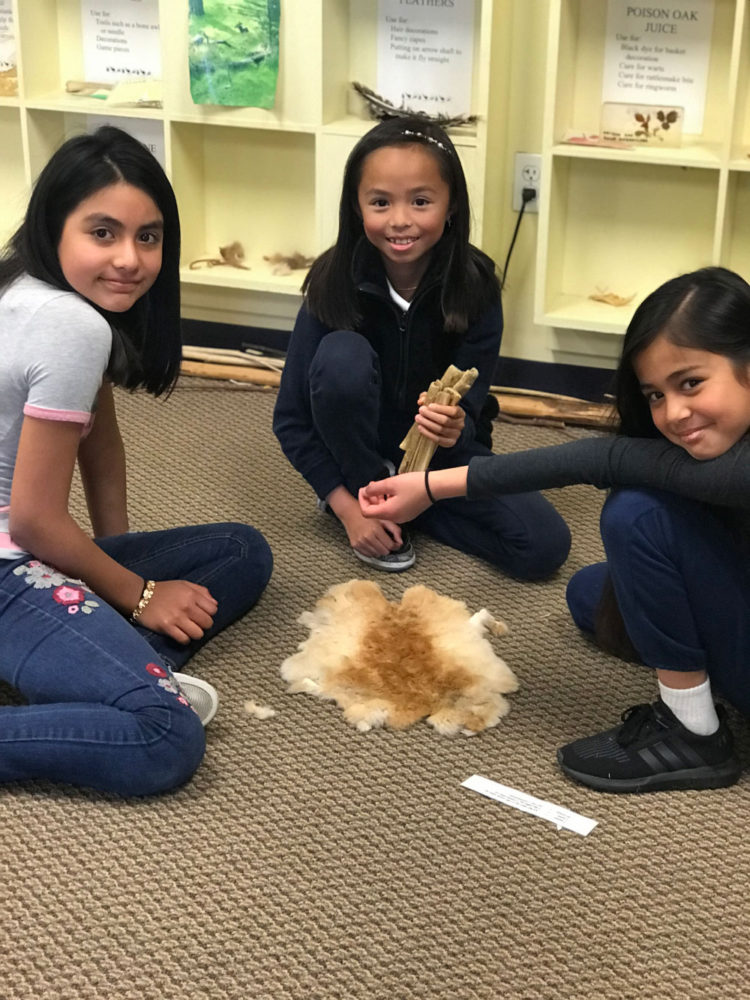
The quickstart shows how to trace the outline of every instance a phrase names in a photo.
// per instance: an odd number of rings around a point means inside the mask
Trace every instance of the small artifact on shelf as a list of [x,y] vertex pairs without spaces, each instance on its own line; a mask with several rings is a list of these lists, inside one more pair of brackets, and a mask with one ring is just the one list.
[[589,295],[589,299],[609,305],[617,307],[621,307],[626,305],[632,301],[634,294],[624,297],[617,294],[598,289],[597,292]]
[[289,255],[284,255],[280,253],[276,253],[269,255],[264,255],[263,259],[272,265],[272,274],[279,276],[284,276],[289,274],[295,270],[306,269],[310,267],[316,258],[309,257],[298,252]]
[[561,142],[567,144],[629,150],[634,148],[633,143],[623,141],[614,139],[606,139],[595,133],[589,133],[572,130],[567,130],[563,135]]
[[68,80],[65,85],[65,89],[67,93],[82,97],[93,97],[97,99],[106,100],[114,86],[114,83],[108,83],[88,81]]
[[197,269],[201,267],[230,266],[243,269],[250,270],[251,268],[244,264],[245,254],[242,244],[238,241],[233,241],[235,242],[219,248],[220,258],[212,257],[199,258],[190,262],[189,269]]
[[4,70],[0,70],[0,97],[18,97],[18,84],[16,67],[12,66],[8,69]]
[[402,117],[414,117],[438,124],[442,127],[454,127],[472,124],[477,121],[477,115],[431,115],[422,111],[416,111],[402,105],[398,107],[376,93],[371,89],[357,82],[352,82],[353,89],[365,100],[371,117],[380,120]]
[[103,100],[115,107],[163,108],[161,81],[148,77],[138,80],[128,80],[116,82],[101,82],[70,80],[66,82],[65,89],[67,93],[81,97],[92,97],[98,100]]
[[[449,405],[456,405],[472,386],[478,375],[478,370],[474,368],[463,371],[450,364],[441,379],[433,381],[426,392],[423,405],[434,403]],[[437,445],[419,432],[417,424],[413,424],[399,446],[405,453],[398,470],[399,474],[414,471],[425,471],[436,449]]]
[[675,106],[661,106],[645,104],[632,104],[621,102],[606,102],[602,105],[601,120],[601,129],[603,137],[610,140],[621,140],[639,145],[658,144],[675,147],[681,145],[684,108]]

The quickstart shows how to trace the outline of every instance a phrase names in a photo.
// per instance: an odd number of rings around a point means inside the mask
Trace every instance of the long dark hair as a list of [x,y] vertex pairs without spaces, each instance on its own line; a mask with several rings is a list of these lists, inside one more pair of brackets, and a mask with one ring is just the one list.
[[0,292],[24,272],[61,290],[73,291],[62,272],[58,256],[58,247],[66,219],[79,204],[100,189],[119,182],[125,182],[145,192],[154,202],[163,216],[164,225],[161,270],[149,291],[125,313],[112,313],[90,304],[108,320],[113,332],[113,343],[107,373],[112,382],[130,389],[142,387],[157,396],[172,387],[179,371],[181,347],[179,278],[180,232],[177,204],[171,185],[159,163],[143,144],[121,129],[104,125],[92,134],[76,136],[66,141],[51,157],[35,183],[23,223],[9,241],[0,259]]
[[721,267],[708,267],[670,279],[653,292],[638,306],[627,329],[615,378],[615,395],[620,424],[620,433],[636,437],[660,437],[653,423],[648,403],[640,389],[633,366],[639,354],[661,334],[677,345],[711,352],[727,357],[743,377],[750,362],[750,285],[736,273]]
[[303,284],[303,289],[311,312],[327,325],[336,328],[356,328],[360,319],[352,273],[352,264],[358,244],[365,238],[358,202],[358,190],[365,160],[371,153],[385,146],[421,145],[436,159],[440,174],[450,190],[450,220],[435,250],[445,262],[442,278],[441,304],[445,331],[463,333],[478,313],[500,297],[500,287],[493,262],[469,243],[471,214],[465,176],[454,145],[443,129],[424,118],[406,116],[389,119],[378,124],[362,137],[352,149],[345,166],[339,213],[339,225],[336,243],[315,261]]

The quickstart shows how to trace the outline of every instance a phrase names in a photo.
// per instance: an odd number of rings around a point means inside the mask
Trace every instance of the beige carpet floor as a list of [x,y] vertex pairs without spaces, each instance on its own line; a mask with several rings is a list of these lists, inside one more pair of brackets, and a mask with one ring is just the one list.
[[[571,573],[602,555],[596,524],[602,498],[592,487],[573,487],[550,495],[573,529],[573,550],[563,570],[548,582],[524,585],[418,535],[418,565],[405,576],[389,577],[369,570],[352,558],[333,519],[317,513],[310,490],[286,464],[270,431],[275,392],[187,380],[166,403],[119,393],[118,407],[129,456],[132,526],[141,530],[225,518],[248,521],[264,531],[275,553],[275,573],[258,607],[196,656],[191,668],[220,689],[222,708],[208,731],[207,758],[190,784],[163,798],[127,801],[85,790],[35,783],[0,786],[0,1000],[528,1000],[707,1000],[746,997],[750,944],[750,780],[726,790],[614,797],[590,792],[567,781],[554,762],[557,745],[615,723],[624,708],[653,696],[650,672],[606,657],[576,632],[567,615],[563,591]],[[440,736],[424,723],[403,732],[358,733],[345,723],[337,706],[285,691],[278,666],[307,634],[296,620],[332,583],[369,575],[392,597],[421,582],[505,618],[511,633],[494,643],[522,682],[508,718],[476,738]],[[586,838],[460,787],[475,772],[599,821]],[[497,424],[496,449],[509,450],[561,441],[580,432]],[[242,711],[246,698],[274,706],[277,716],[260,722]],[[750,761],[747,727],[733,715],[743,760]],[[3,688],[0,703],[13,703],[13,692]]]

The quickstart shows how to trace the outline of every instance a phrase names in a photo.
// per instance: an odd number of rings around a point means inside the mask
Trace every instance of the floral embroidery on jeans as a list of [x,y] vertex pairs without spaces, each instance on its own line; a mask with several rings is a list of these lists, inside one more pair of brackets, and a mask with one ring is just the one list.
[[157,664],[151,662],[146,665],[146,669],[149,673],[158,678],[158,685],[168,692],[177,696],[178,702],[190,708],[198,714],[196,710],[185,696],[175,678],[162,667]]
[[13,571],[14,575],[25,575],[27,583],[35,589],[49,589],[54,587],[52,595],[55,602],[67,608],[68,614],[75,614],[81,612],[87,615],[100,606],[98,602],[86,596],[88,593],[82,581],[65,577],[58,571],[37,560],[32,560],[26,564],[16,567]]
[[67,581],[61,573],[37,560],[32,560],[26,564],[16,567],[13,571],[14,575],[25,575],[27,583],[37,589],[48,589],[54,586],[59,586],[66,582],[81,584],[81,581]]
[[86,598],[86,592],[81,588],[64,584],[55,588],[53,592],[53,598],[56,602],[66,606],[69,614],[74,614],[80,611],[85,614],[91,614],[93,609],[99,607],[98,602]]

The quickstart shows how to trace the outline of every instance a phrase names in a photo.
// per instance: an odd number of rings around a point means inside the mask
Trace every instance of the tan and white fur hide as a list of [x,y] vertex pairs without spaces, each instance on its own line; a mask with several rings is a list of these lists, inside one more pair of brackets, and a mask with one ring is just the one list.
[[511,708],[503,695],[517,690],[519,684],[508,665],[496,655],[485,634],[505,635],[507,628],[484,608],[473,616],[462,602],[443,596],[422,585],[406,589],[399,603],[388,601],[374,581],[353,580],[331,587],[310,612],[304,612],[297,621],[309,629],[309,636],[280,667],[290,693],[305,692],[339,704],[347,721],[362,732],[386,725],[400,730],[425,717],[437,731],[448,736],[460,732],[469,736],[495,725]]

